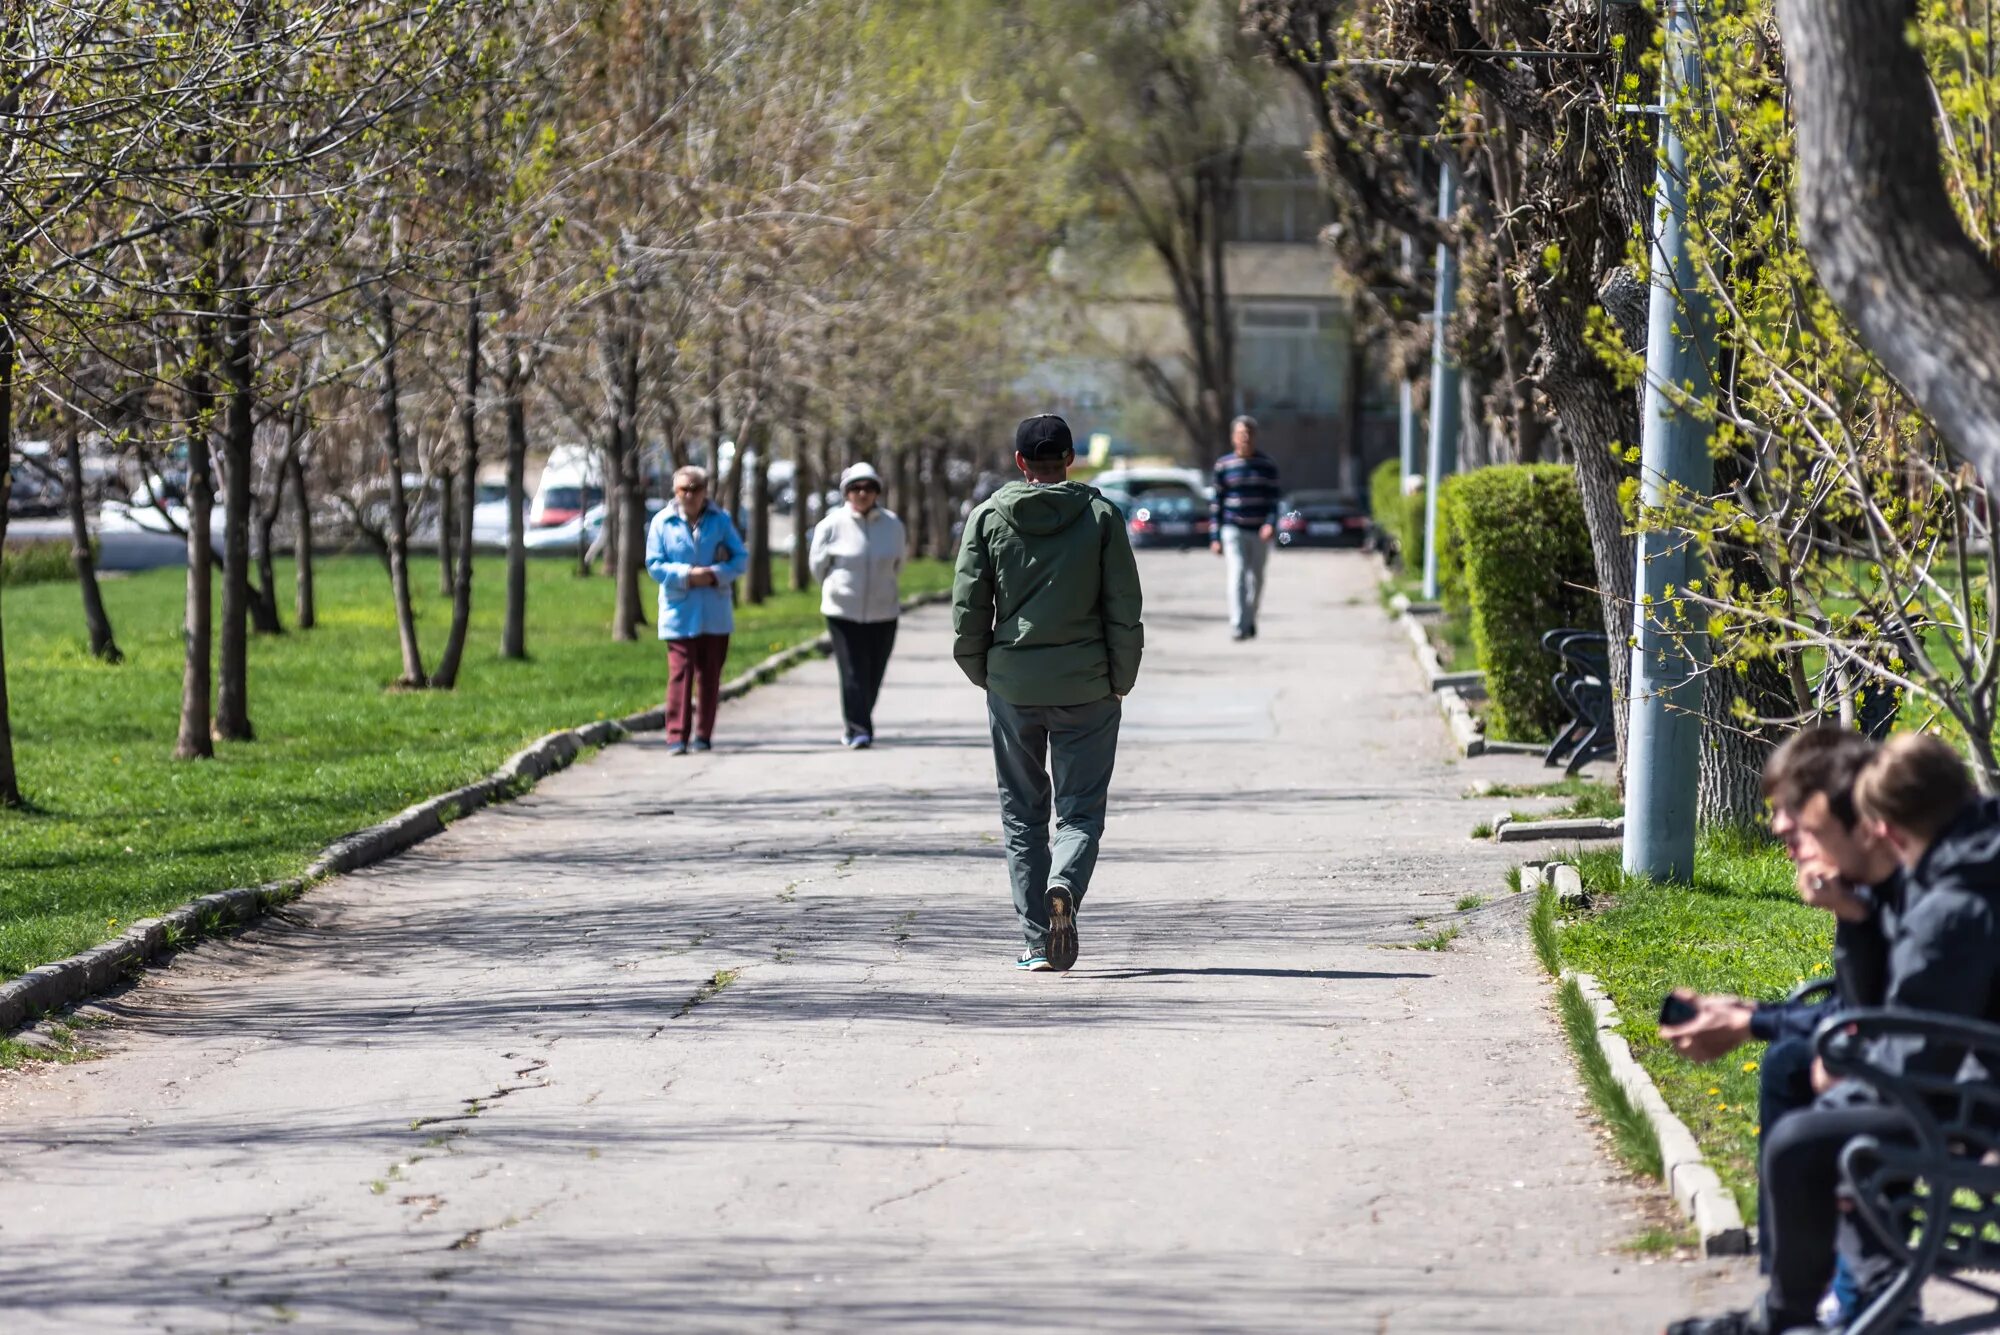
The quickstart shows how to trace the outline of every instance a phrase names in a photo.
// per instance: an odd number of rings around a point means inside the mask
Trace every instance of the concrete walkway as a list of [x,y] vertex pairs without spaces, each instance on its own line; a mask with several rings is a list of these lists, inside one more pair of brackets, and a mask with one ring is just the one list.
[[1458,761],[1359,557],[1280,554],[1260,640],[1235,646],[1223,631],[1220,563],[1170,552],[1144,560],[1151,649],[1128,715],[1106,858],[1082,920],[1083,962],[1070,976],[1018,974],[980,699],[949,663],[946,615],[929,609],[906,622],[871,753],[838,750],[833,667],[818,662],[729,709],[713,756],[670,759],[657,738],[620,746],[381,868],[323,886],[279,922],[187,954],[113,1002],[100,1061],[0,1079],[0,1327],[8,1331],[564,1331],[968,1329],[1639,1332],[1722,1299],[1740,1272],[1625,1255],[1650,1195],[1622,1184],[1597,1145],[1520,931],[1518,900],[1476,912],[1448,951],[1403,950],[1469,891],[1496,892],[1512,853],[1465,840],[1487,806],[1459,796],[1472,779],[1530,771],[1532,760]]

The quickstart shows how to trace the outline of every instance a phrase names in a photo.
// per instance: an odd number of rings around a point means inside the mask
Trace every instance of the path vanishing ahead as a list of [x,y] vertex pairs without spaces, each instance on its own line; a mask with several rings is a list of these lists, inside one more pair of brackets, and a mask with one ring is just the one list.
[[[278,921],[192,951],[113,1001],[99,1061],[0,1079],[0,1330],[25,1332],[325,1330],[567,1331],[985,1329],[1642,1332],[1740,1285],[1737,1272],[1626,1255],[1650,1195],[1622,1183],[1597,1146],[1510,901],[1473,914],[1449,951],[1398,950],[1469,891],[1496,892],[1507,856],[1464,837],[1485,806],[1461,799],[1474,766],[1456,760],[1362,559],[1339,553],[1278,554],[1261,639],[1228,641],[1219,562],[1170,552],[1143,560],[1150,647],[1126,725],[1105,860],[1082,920],[1082,964],[1068,977],[1018,974],[981,700],[952,667],[942,608],[909,617],[887,684],[876,751],[838,750],[833,666],[816,662],[726,710],[715,755],[673,760],[656,737],[617,747],[384,866],[322,886]],[[1476,776],[1523,774],[1533,762],[1481,759]]]

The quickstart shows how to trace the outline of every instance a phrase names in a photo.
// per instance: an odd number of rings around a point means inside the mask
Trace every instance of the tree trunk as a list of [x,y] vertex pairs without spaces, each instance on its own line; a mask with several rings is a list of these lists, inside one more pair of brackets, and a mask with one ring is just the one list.
[[301,631],[316,627],[316,611],[313,530],[310,498],[305,470],[297,442],[300,434],[294,433],[284,463],[295,505],[295,617]]
[[399,332],[386,288],[377,299],[383,338],[383,366],[382,405],[389,469],[388,558],[403,670],[400,685],[419,690],[427,685],[410,592],[408,502],[404,479],[406,467],[402,439],[397,358]]
[[504,376],[505,383],[506,477],[508,526],[502,658],[521,661],[527,657],[525,640],[526,566],[525,529],[525,463],[528,446],[524,395],[527,369],[518,334],[510,334]]
[[914,513],[910,516],[907,529],[912,553],[923,553],[931,550],[935,511],[932,502],[932,492],[937,482],[933,468],[934,449],[926,443],[920,443],[912,447],[912,467],[917,486],[916,494],[911,499]]
[[793,470],[792,548],[789,565],[789,587],[796,592],[806,591],[811,585],[809,561],[812,526],[809,501],[815,485],[812,452],[808,438],[808,429],[802,421],[794,424],[790,436]]
[[303,430],[296,411],[288,414],[286,452],[276,467],[270,468],[270,495],[256,507],[257,525],[253,545],[253,556],[259,581],[251,591],[250,611],[252,627],[258,634],[282,634],[283,627],[278,605],[274,564],[273,537],[276,524],[282,512],[287,479],[283,462],[292,452],[298,432]]
[[907,446],[898,450],[893,461],[890,474],[890,492],[894,499],[893,508],[900,514],[909,514],[918,499],[918,488],[912,452]]
[[254,737],[247,701],[247,652],[250,579],[251,475],[255,429],[254,408],[252,321],[247,300],[233,300],[227,319],[224,366],[229,389],[223,441],[223,460],[225,489],[223,589],[214,730],[218,739],[248,741]]
[[[0,310],[0,550],[4,548],[13,481],[13,395],[16,359],[12,321]],[[24,805],[15,764],[5,666],[4,633],[4,615],[0,615],[0,808],[17,808]],[[0,595],[4,595],[4,584],[0,582]]]
[[461,451],[457,469],[459,499],[455,537],[455,564],[451,581],[452,615],[447,641],[431,684],[442,689],[455,689],[468,635],[472,605],[474,541],[473,514],[477,499],[477,478],[480,456],[477,415],[481,366],[482,292],[480,284],[485,258],[483,245],[475,247],[468,297],[464,336],[465,358],[459,416]]
[[208,432],[214,397],[205,364],[207,348],[198,348],[187,395],[189,406],[189,470],[187,541],[188,556],[184,627],[184,670],[179,732],[175,753],[177,759],[213,758],[211,691],[212,661],[212,515],[214,484]]
[[1801,237],[1822,282],[1870,349],[1907,391],[1958,454],[1973,463],[1989,488],[2000,495],[2000,273],[1961,225],[1944,182],[1930,81],[1923,57],[1909,39],[1917,19],[1916,0],[1779,0],[1777,8],[1798,127],[1797,201]]
[[457,472],[448,465],[438,475],[436,480],[438,499],[438,523],[437,544],[438,590],[440,598],[451,598],[454,587],[453,558],[457,520],[456,507]]
[[87,520],[79,432],[73,419],[67,425],[64,455],[67,506],[72,538],[72,563],[77,576],[92,656],[112,664],[121,663],[124,657],[116,644],[97,580]]
[[750,469],[748,516],[751,529],[747,544],[749,559],[746,600],[750,605],[760,605],[768,599],[772,591],[769,488],[769,433],[760,434],[754,466]]
[[1624,770],[1629,722],[1627,704],[1630,687],[1635,545],[1625,526],[1621,490],[1626,474],[1611,447],[1637,441],[1639,424],[1634,396],[1620,389],[1585,340],[1583,306],[1559,291],[1545,295],[1540,310],[1543,339],[1539,382],[1554,409],[1561,436],[1576,469],[1607,636],[1619,774]]
[[613,641],[636,642],[643,616],[640,581],[643,566],[644,502],[637,423],[641,334],[631,296],[623,298],[607,332],[607,370],[612,386],[612,416],[608,465],[612,484],[606,518],[617,522],[607,549],[607,571],[614,579]]

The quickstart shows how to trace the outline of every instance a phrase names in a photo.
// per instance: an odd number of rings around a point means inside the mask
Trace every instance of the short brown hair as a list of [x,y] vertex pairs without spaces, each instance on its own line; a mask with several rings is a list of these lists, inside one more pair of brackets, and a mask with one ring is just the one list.
[[1977,793],[1962,758],[1950,745],[1930,733],[1900,734],[1884,744],[1863,770],[1855,786],[1856,803],[1862,815],[1895,827],[1926,841],[1934,838]]
[[1857,776],[1878,750],[1876,743],[1860,733],[1833,725],[1821,725],[1799,730],[1773,751],[1765,764],[1762,780],[1762,794],[1772,807],[1796,811],[1814,794],[1824,794],[1831,812],[1844,828],[1852,828],[1858,818],[1853,795]]

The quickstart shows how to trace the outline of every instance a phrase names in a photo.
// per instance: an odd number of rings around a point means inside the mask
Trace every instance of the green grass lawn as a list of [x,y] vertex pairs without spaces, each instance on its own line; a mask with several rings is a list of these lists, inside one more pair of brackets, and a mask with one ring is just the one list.
[[1792,867],[1777,845],[1740,834],[1705,834],[1698,846],[1694,886],[1665,885],[1623,876],[1617,850],[1587,852],[1578,860],[1593,902],[1590,912],[1561,925],[1558,944],[1564,965],[1596,975],[1620,1009],[1621,1030],[1677,1115],[1687,1124],[1749,1219],[1755,1211],[1757,1068],[1763,1045],[1751,1044],[1710,1066],[1696,1066],[1656,1038],[1657,1012],[1661,996],[1676,986],[1772,1001],[1831,968],[1832,920],[1826,913],[1806,907],[1796,897]]
[[[401,671],[387,581],[382,564],[363,555],[318,563],[319,629],[254,640],[250,650],[250,708],[257,741],[220,745],[214,762],[174,762],[181,668],[182,570],[105,580],[104,594],[126,663],[110,668],[88,657],[76,587],[64,582],[9,588],[3,606],[16,757],[30,811],[0,812],[0,979],[99,943],[132,922],[206,893],[298,874],[331,840],[485,774],[523,744],[548,732],[645,708],[663,696],[666,657],[659,642],[611,643],[612,582],[577,578],[566,561],[530,562],[528,662],[508,662],[498,656],[504,564],[497,556],[476,566],[474,623],[455,692],[400,692],[386,689]],[[741,609],[725,676],[824,629],[815,590]],[[423,562],[413,572],[427,667],[434,664],[449,623],[449,602],[437,596],[433,566]],[[922,560],[905,573],[906,595],[949,587],[949,565]],[[289,596],[292,570],[281,563],[278,578]]]
[[1478,793],[1478,797],[1542,797],[1567,799],[1562,805],[1544,812],[1517,810],[1510,813],[1515,821],[1566,819],[1611,819],[1624,815],[1623,792],[1607,782],[1567,775],[1561,780],[1546,783],[1513,785],[1495,784]]

